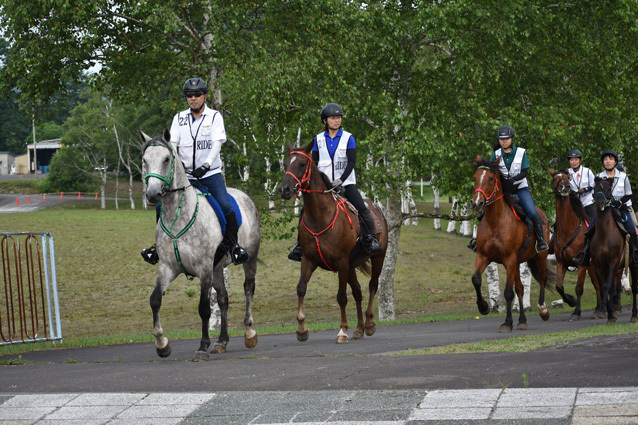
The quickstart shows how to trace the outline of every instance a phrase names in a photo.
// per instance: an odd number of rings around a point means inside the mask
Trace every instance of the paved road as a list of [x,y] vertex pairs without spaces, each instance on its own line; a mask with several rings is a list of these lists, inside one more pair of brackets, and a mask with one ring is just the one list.
[[[226,353],[200,363],[191,360],[199,342],[195,340],[172,341],[173,352],[168,359],[157,358],[152,342],[80,349],[62,349],[0,357],[0,414],[0,419],[46,424],[75,420],[91,423],[188,423],[261,424],[306,423],[393,425],[433,423],[460,424],[504,423],[511,424],[638,424],[638,334],[593,338],[582,341],[551,345],[529,353],[417,355],[393,355],[400,351],[597,326],[603,322],[584,318],[578,322],[568,322],[569,314],[554,314],[547,323],[536,316],[528,316],[529,330],[506,335],[496,332],[503,317],[482,317],[477,320],[390,326],[379,326],[376,335],[344,345],[335,345],[336,332],[314,332],[306,343],[297,342],[294,335],[262,335],[256,349],[245,349],[241,338],[232,338]],[[619,321],[629,321],[626,311]]]

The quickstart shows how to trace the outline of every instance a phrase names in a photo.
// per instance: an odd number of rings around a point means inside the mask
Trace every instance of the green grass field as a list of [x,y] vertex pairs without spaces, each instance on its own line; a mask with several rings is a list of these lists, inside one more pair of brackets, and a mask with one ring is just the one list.
[[[92,344],[104,342],[152,341],[152,319],[149,298],[154,286],[157,266],[151,266],[141,259],[140,250],[150,245],[154,238],[154,211],[121,209],[129,204],[121,201],[117,212],[111,200],[107,205],[107,210],[99,210],[99,201],[75,201],[38,212],[1,214],[1,232],[50,232],[54,238],[63,338],[76,344]],[[446,232],[447,221],[442,222],[443,230],[433,230],[433,219],[420,219],[418,226],[403,226],[401,234],[394,287],[397,322],[446,320],[474,317],[478,315],[471,278],[475,256],[466,246],[468,239]],[[258,332],[293,332],[296,326],[297,286],[300,265],[286,258],[294,242],[293,237],[282,240],[264,237],[260,253],[253,312]],[[171,285],[163,301],[161,312],[163,328],[171,338],[199,336],[200,321],[197,311],[199,292],[199,280],[189,281],[181,275]],[[305,313],[311,330],[338,328],[339,310],[336,300],[337,285],[336,276],[331,272],[317,270],[310,281],[305,301]],[[241,267],[231,266],[230,270],[229,307],[229,325],[234,333],[244,332],[242,322],[244,313],[243,274]],[[591,309],[595,305],[592,284],[586,282],[583,309]],[[573,295],[576,273],[569,273],[566,280],[566,290]],[[350,296],[348,308],[351,327],[355,324],[354,302]],[[431,202],[423,202],[418,204],[420,212],[432,212]],[[539,287],[532,283],[532,307],[534,312]],[[560,297],[555,293],[549,293],[548,302]],[[623,305],[630,302],[629,296],[623,296]],[[365,288],[365,277],[360,274],[360,280]]]

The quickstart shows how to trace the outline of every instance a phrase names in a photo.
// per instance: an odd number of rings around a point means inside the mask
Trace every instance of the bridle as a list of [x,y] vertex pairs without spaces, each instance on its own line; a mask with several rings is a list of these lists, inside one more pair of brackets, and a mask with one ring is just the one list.
[[311,174],[312,168],[311,169],[312,162],[312,158],[306,153],[302,151],[297,150],[289,152],[289,156],[297,154],[302,155],[308,159],[305,170],[300,180],[295,174],[289,171],[286,171],[285,175],[290,175],[297,183],[294,188],[298,193],[295,198],[296,200],[298,197],[300,192],[303,193],[323,193],[334,192],[333,189],[323,190],[312,190],[307,187],[310,185]]
[[[612,197],[610,193],[610,198],[608,199],[606,195],[601,191],[599,191],[594,194],[594,199],[596,199],[601,195],[605,201],[603,205],[604,205],[604,209],[605,209],[610,206],[613,200],[613,195]],[[611,184],[609,181],[605,180],[601,180],[598,182],[603,183],[605,183],[609,185],[611,190]]]
[[[174,177],[175,171],[175,156],[173,151],[174,150],[162,143],[155,141],[151,141],[144,147],[143,155],[148,147],[153,146],[161,146],[165,147],[169,150],[171,157],[170,169],[169,173],[167,177],[162,176],[161,174],[153,173],[148,173],[144,175],[144,177],[147,187],[149,178],[154,177],[159,179],[165,183],[165,184],[162,190],[162,194],[168,191],[168,192],[180,190],[181,189],[177,189],[171,190],[169,189]],[[185,190],[182,187],[181,190]]]
[[564,198],[569,196],[569,193],[572,192],[571,187],[569,183],[569,178],[562,172],[558,172],[553,175],[554,179],[559,176],[559,182],[560,184],[564,184],[563,180],[567,179],[567,184],[570,188],[566,195],[565,192],[558,191],[557,186],[559,185],[554,185],[553,188],[553,193],[560,196]]
[[[474,191],[475,195],[477,192],[483,195],[486,200],[485,202],[485,206],[488,206],[504,196],[504,192],[500,195],[502,196],[496,197],[498,190],[498,182],[499,181],[495,180],[494,187],[491,195],[489,196],[488,197],[484,190],[480,188],[476,188]],[[490,167],[486,166],[479,166],[478,169],[483,169],[491,171]]]

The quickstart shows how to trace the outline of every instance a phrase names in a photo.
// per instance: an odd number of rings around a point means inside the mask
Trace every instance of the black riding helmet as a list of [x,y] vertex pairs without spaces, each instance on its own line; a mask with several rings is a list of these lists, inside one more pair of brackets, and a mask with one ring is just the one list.
[[601,161],[604,165],[604,158],[607,156],[613,156],[615,159],[617,164],[619,163],[619,159],[618,155],[614,150],[608,149],[601,153]]
[[331,116],[343,116],[343,111],[341,107],[337,104],[335,103],[330,103],[328,104],[322,108],[321,113],[321,118],[322,122],[327,118]]
[[582,160],[582,155],[580,151],[577,149],[573,149],[569,151],[567,155],[568,158],[581,158]]
[[515,132],[514,134],[514,130],[511,126],[507,125],[500,126],[497,132],[497,139],[505,139],[514,138]]
[[207,94],[208,88],[206,83],[202,79],[198,78],[189,78],[185,83],[183,89],[184,93],[195,91],[200,91]]

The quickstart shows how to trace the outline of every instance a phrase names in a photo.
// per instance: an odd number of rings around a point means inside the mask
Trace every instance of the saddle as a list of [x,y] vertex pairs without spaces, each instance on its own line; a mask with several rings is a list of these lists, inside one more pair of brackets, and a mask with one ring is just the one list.
[[[198,186],[194,188],[199,191],[198,196],[200,195],[205,196],[213,210],[217,216],[222,232],[222,236],[225,235],[226,226],[227,222],[225,216],[221,207],[217,201],[208,191],[205,187]],[[227,196],[232,208],[235,213],[237,221],[238,228],[241,227],[242,221],[242,217],[240,209],[238,203],[232,195],[228,193]]]

